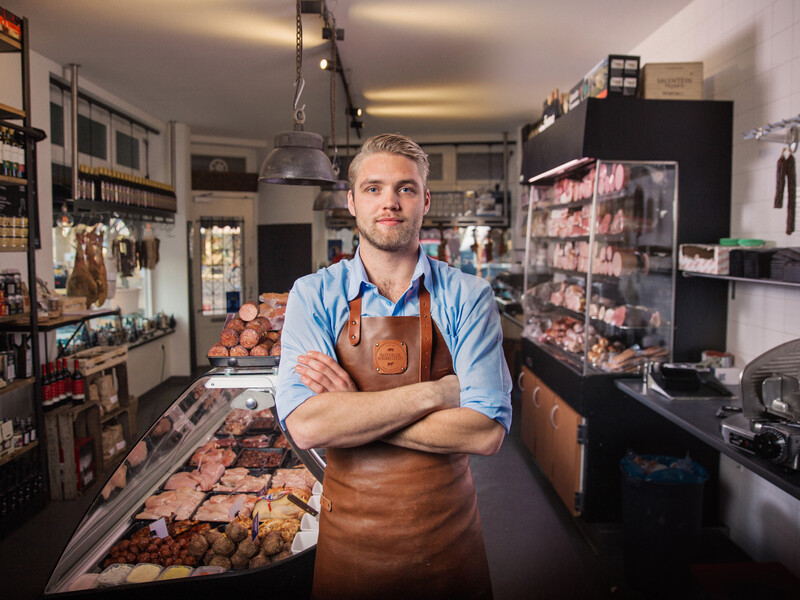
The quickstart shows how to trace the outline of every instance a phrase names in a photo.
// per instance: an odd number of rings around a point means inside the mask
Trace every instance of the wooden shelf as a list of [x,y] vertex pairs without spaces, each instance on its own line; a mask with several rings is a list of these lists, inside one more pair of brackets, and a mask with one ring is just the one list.
[[680,271],[684,277],[695,277],[730,281],[735,282],[757,283],[761,284],[792,287],[800,287],[800,282],[793,282],[762,278],[749,278],[724,275],[717,275],[685,271]]
[[0,119],[24,119],[26,115],[25,111],[0,103]]
[[28,249],[27,244],[27,239],[24,246],[20,247],[0,247],[0,252],[9,253],[27,253]]
[[0,396],[1,396],[7,393],[33,385],[36,379],[32,377],[31,378],[21,379],[17,379],[3,388],[0,388]]
[[6,176],[4,175],[0,175],[0,184],[15,185],[20,185],[25,186],[28,184],[28,180],[19,178]]
[[1,458],[0,459],[0,466],[1,466],[17,459],[21,456],[27,453],[32,450],[38,446],[38,440],[28,444],[28,445],[13,452]]
[[[100,317],[118,315],[118,308],[111,310],[88,311],[84,314],[66,315],[45,321],[40,321],[38,326],[40,332],[45,332],[69,325],[76,324],[92,319]],[[30,319],[17,315],[18,319],[8,326],[4,328],[7,332],[26,332],[30,327]]]
[[21,42],[4,34],[0,34],[0,52],[17,52],[22,50]]

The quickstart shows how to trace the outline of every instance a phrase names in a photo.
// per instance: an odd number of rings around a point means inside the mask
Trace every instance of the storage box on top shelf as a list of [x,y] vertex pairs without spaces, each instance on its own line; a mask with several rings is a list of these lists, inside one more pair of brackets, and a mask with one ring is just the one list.
[[639,88],[639,66],[640,60],[639,56],[621,55],[610,55],[600,62],[584,76],[582,80],[571,89],[569,96],[569,109],[573,108],[590,97],[605,98],[611,95],[636,96]]
[[16,40],[20,41],[22,36],[21,33],[22,19],[7,9],[1,9],[3,20],[3,29],[2,33]]
[[686,271],[717,275],[728,275],[730,266],[730,255],[731,247],[715,244],[681,244],[679,251],[679,269]]
[[642,69],[641,84],[641,98],[649,99],[701,100],[703,96],[703,62],[681,62],[679,63],[646,63]]

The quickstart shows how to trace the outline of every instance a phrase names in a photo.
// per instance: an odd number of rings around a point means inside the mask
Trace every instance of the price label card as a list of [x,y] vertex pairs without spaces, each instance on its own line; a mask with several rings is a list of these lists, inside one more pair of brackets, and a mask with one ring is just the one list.
[[231,507],[229,511],[229,520],[233,520],[238,514],[242,510],[244,500],[244,496],[240,496],[237,500]]
[[165,538],[168,536],[168,532],[165,520],[163,517],[158,520],[154,522],[149,526],[150,532],[159,538]]

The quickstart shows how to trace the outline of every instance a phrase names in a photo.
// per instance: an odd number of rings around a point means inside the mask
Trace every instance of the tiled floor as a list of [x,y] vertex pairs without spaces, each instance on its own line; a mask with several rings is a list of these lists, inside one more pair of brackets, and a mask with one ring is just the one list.
[[[499,453],[492,457],[472,457],[471,464],[476,484],[486,546],[496,600],[590,600],[606,598],[623,599],[646,598],[650,596],[636,592],[622,581],[620,560],[612,544],[604,550],[602,559],[595,554],[523,445],[516,423]],[[66,543],[93,498],[86,496],[74,501],[52,502],[41,512],[0,541],[0,586],[4,598],[20,600],[39,597]],[[141,398],[137,420],[140,433],[145,431],[186,387],[192,381],[171,379]],[[699,598],[703,596],[686,592],[680,598]]]

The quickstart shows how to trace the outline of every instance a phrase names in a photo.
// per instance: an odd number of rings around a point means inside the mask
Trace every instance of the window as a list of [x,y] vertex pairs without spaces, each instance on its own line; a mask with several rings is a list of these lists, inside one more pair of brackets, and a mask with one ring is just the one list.
[[140,170],[139,145],[139,140],[117,129],[116,134],[116,161],[118,165],[130,168],[136,170]]
[[503,181],[503,156],[502,152],[464,152],[456,154],[456,178],[460,181]]
[[105,160],[108,158],[107,145],[107,125],[80,114],[78,116],[78,146],[79,152],[94,158]]
[[64,146],[64,123],[63,108],[61,105],[51,102],[50,107],[50,140],[53,145]]
[[226,219],[200,218],[201,258],[201,279],[202,289],[201,305],[203,315],[225,315],[228,311],[228,300],[229,294],[239,301],[241,300],[243,237],[243,219]]

